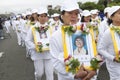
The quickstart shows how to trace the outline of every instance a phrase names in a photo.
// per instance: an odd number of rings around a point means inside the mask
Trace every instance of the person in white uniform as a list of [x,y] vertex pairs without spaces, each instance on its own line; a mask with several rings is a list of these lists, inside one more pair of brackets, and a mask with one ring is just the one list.
[[112,21],[112,23],[110,25],[110,29],[107,29],[104,33],[103,37],[102,37],[98,46],[98,52],[102,55],[103,55],[106,61],[106,65],[110,76],[110,80],[120,80],[120,62],[118,58],[119,58],[120,52],[120,45],[119,47],[120,41],[120,34],[114,29],[112,28],[119,28],[116,30],[119,30],[120,26],[120,6],[115,6],[111,7],[109,14],[110,18]]
[[53,21],[51,21],[50,26],[52,30],[52,32],[55,32],[57,29],[58,31],[58,29],[61,25],[61,23],[59,19],[59,15],[61,14],[55,13],[52,15]]
[[[37,26],[37,27],[41,28],[41,26],[48,26],[46,25],[47,19],[47,8],[42,8],[42,6],[38,12],[38,22],[32,27],[31,28],[28,32],[26,40],[26,42],[31,53],[31,58],[34,62],[35,74],[35,80],[42,80],[42,76],[43,76],[45,70],[46,80],[53,80],[53,68],[52,64],[53,66],[52,62],[51,58],[52,58],[50,53],[48,49],[48,51],[37,52],[36,50],[35,41],[34,43],[35,38],[33,38],[35,37],[33,33],[31,32],[33,32],[32,29]],[[37,39],[41,40],[40,36],[37,36],[36,39]],[[39,34],[41,34],[40,31]]]
[[[89,78],[87,74],[89,73],[85,73],[88,71],[84,70],[84,69],[83,65],[76,74],[71,74],[70,72],[66,72],[64,60],[64,52],[62,42],[62,36],[61,27],[60,29],[53,33],[53,34],[50,40],[50,52],[53,58],[53,65],[54,69],[58,72],[58,80],[90,80],[90,79],[94,74],[95,73],[94,70],[91,76],[90,74]],[[62,7],[61,5],[61,18],[60,18],[63,23],[62,27],[63,26],[68,26],[76,24],[78,21],[79,7],[77,3],[73,0],[65,0],[63,3]],[[84,76],[84,79],[81,79],[79,78],[83,78]]]
[[17,36],[18,44],[19,45],[23,44],[22,43],[22,37],[21,32],[22,28],[20,20],[20,15],[15,16],[17,17],[17,20],[15,22],[15,27]]
[[[110,7],[106,7],[104,10],[105,17],[104,18],[104,19],[100,24],[98,28],[99,31],[98,40],[100,40],[100,39],[104,33],[106,29],[107,30],[109,27],[109,23],[108,22],[109,18],[108,13],[110,11]],[[99,41],[97,42],[99,43]]]

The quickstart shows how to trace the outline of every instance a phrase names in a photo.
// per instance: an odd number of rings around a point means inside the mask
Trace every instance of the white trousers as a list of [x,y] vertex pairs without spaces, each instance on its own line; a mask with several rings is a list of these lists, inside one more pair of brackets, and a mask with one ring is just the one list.
[[17,35],[18,45],[21,45],[22,40],[21,35],[21,33],[17,32],[16,33]]
[[107,60],[106,62],[106,66],[108,70],[110,78],[110,80],[120,80],[120,63],[118,63],[110,61]]
[[35,80],[41,80],[44,73],[45,70],[46,80],[53,80],[53,67],[52,60],[50,59],[39,59],[41,60],[36,60],[34,61],[35,73]]

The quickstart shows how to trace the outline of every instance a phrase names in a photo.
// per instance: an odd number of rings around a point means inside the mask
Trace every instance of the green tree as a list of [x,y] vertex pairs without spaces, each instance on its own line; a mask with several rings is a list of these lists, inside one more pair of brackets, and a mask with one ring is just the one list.
[[97,6],[98,5],[93,2],[87,2],[85,3],[81,5],[80,4],[80,8],[84,10],[84,9],[91,10],[96,8]]
[[59,10],[51,9],[47,11],[49,12],[48,13],[50,16],[54,14],[55,13],[60,13],[60,11]]

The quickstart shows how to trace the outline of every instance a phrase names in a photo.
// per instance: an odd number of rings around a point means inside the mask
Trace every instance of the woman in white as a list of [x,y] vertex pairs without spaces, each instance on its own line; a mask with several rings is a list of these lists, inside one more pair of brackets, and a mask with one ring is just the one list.
[[57,31],[59,27],[60,29],[61,23],[59,19],[59,15],[61,14],[55,13],[52,15],[53,20],[50,24],[52,31],[52,33],[56,31],[56,29]]
[[[74,75],[68,72],[66,72],[65,67],[64,58],[64,54],[62,40],[62,36],[61,27],[60,29],[53,33],[53,34],[50,40],[50,52],[53,58],[53,64],[54,68],[58,73],[58,80],[87,80],[87,79],[89,80],[90,79],[90,75],[88,78],[88,76],[85,76],[86,74],[87,75],[86,70],[85,71],[82,65],[82,69],[81,67],[79,71],[77,71],[79,72]],[[68,26],[76,24],[78,21],[79,7],[77,3],[73,0],[66,0],[62,3],[64,4],[61,6],[61,12],[62,10],[61,15],[61,19],[62,19],[61,21],[63,22],[63,26]],[[83,74],[84,76],[84,79],[79,79],[82,78],[83,78]],[[94,75],[93,73],[92,77]]]
[[[98,40],[100,40],[100,39],[104,33],[106,29],[107,30],[109,27],[109,23],[108,22],[109,18],[108,13],[110,11],[110,7],[106,7],[104,10],[105,17],[104,18],[104,19],[100,24],[98,28],[99,31]],[[99,43],[99,41],[97,42]]]
[[[40,10],[38,12],[38,21],[29,31],[27,35],[26,43],[28,44],[29,50],[31,50],[31,58],[34,62],[35,74],[35,80],[41,80],[45,70],[46,80],[53,80],[53,69],[52,64],[53,66],[51,59],[52,58],[49,51],[38,52],[36,51],[36,47],[34,42],[35,38],[34,40],[34,34],[32,32],[32,28],[37,27],[41,28],[39,27],[43,26],[47,26],[46,22],[47,20],[47,9],[45,8],[40,8]],[[40,36],[35,37],[40,40],[41,40]]]
[[[105,57],[106,61],[106,65],[110,76],[110,80],[120,80],[120,63],[118,59],[117,54],[120,55],[120,45],[119,47],[120,41],[120,34],[115,31],[117,30],[111,29],[112,28],[120,28],[120,6],[115,6],[111,7],[109,14],[111,21],[112,19],[112,24],[110,26],[110,29],[107,29],[104,34],[100,41],[100,44],[98,46],[98,52]],[[119,50],[116,50],[117,49]]]
[[21,36],[22,27],[20,21],[20,15],[15,16],[17,17],[17,20],[15,22],[15,27],[17,36],[18,44],[18,45],[22,45],[22,34]]

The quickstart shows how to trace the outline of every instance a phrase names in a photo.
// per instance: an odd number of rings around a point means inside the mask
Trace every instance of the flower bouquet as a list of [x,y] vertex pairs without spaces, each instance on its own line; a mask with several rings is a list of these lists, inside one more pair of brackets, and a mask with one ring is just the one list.
[[112,27],[111,29],[115,31],[116,33],[120,34],[120,28],[118,27]]
[[73,74],[77,73],[77,71],[78,71],[80,66],[80,62],[78,61],[79,60],[74,58],[70,56],[68,58],[64,60],[65,64],[68,68],[68,72],[71,72]]
[[35,28],[38,32],[42,32],[40,31],[45,32],[47,31],[49,27],[47,26],[42,26],[40,27],[35,27]]
[[[43,53],[43,46],[42,42],[38,42],[38,45],[37,45],[39,49],[40,54],[42,51]],[[49,46],[49,43],[44,44],[47,46]]]
[[77,27],[75,26],[70,26],[66,27],[63,27],[65,32],[69,33],[68,34],[68,35],[72,35],[77,29]]
[[90,62],[91,66],[92,69],[95,70],[99,69],[100,65],[99,63],[103,61],[103,60],[100,55],[98,55],[94,58],[92,58]]
[[118,62],[120,62],[120,49],[119,51],[118,58]]

